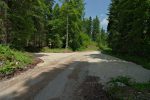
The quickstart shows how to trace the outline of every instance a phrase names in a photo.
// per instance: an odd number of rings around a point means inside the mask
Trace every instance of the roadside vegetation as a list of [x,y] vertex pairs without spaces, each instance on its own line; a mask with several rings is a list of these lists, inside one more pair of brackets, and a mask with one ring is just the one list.
[[149,100],[150,96],[149,92],[150,90],[150,82],[144,83],[138,83],[136,82],[132,79],[128,77],[118,76],[120,77],[114,78],[109,82],[108,81],[108,85],[107,90],[108,96],[109,94],[112,99],[113,100]]
[[[149,0],[118,0],[111,0],[111,3],[109,7],[109,14],[108,21],[109,21],[107,29],[108,34],[101,35],[101,37],[97,37],[98,41],[97,41],[99,49],[104,53],[123,59],[129,61],[131,61],[140,65],[147,69],[150,69],[150,29],[149,25],[150,21],[150,15],[147,10],[148,9],[150,8],[150,4]],[[138,8],[137,6],[138,4]]]
[[26,53],[19,51],[11,49],[7,46],[0,45],[0,76],[3,76],[8,75],[14,73],[16,70],[21,69],[19,70],[26,68],[24,67],[28,67],[26,66],[31,63],[33,59],[32,55],[31,57],[28,53]]
[[[71,48],[65,49],[66,48],[62,49],[64,48],[58,48],[52,49],[48,47],[43,47],[45,48],[42,48],[41,52],[48,53],[69,53],[74,52]],[[95,51],[99,49],[96,42],[91,42],[93,41],[89,42],[89,44],[88,44],[84,47],[78,49],[77,51],[81,52],[84,51]]]
[[112,51],[112,49],[108,48],[106,48],[102,50],[102,53],[117,57],[118,58],[128,61],[130,61],[140,65],[145,68],[150,70],[150,57],[145,57],[134,55],[127,54],[123,54]]
[[[93,50],[97,50],[98,48],[108,54],[124,59],[128,61],[132,61],[143,66],[145,68],[150,69],[150,26],[150,13],[149,15],[150,1],[148,0],[111,0],[111,3],[109,7],[108,20],[108,27],[106,32],[102,27],[98,16],[86,18],[84,15],[85,13],[85,5],[84,0],[61,0],[60,3],[56,3],[55,0],[25,0],[27,1],[19,0],[0,0],[0,44],[7,45],[14,49],[25,51],[34,52],[54,52],[56,53],[61,52],[84,51]],[[11,71],[12,69],[8,67],[14,64],[12,60],[8,60],[5,58],[9,58],[7,54],[8,51],[3,51],[4,53],[0,58],[6,60],[5,63],[11,63],[13,64],[6,64],[7,69]],[[16,59],[20,59],[20,55],[27,55],[20,52],[18,54],[14,52]],[[24,61],[25,63],[28,61]]]
[[60,3],[56,3],[55,0],[0,0],[0,45],[1,43],[0,49],[2,49],[0,53],[0,73],[3,77],[3,75],[9,75],[13,73],[17,70],[21,70],[25,68],[29,64],[33,61],[32,57],[24,52],[48,52],[57,53],[62,52],[85,51],[97,50],[97,41],[101,42],[103,37],[106,32],[101,28],[100,21],[98,16],[86,18],[84,15],[85,13],[85,5],[84,0],[61,0]]
[[[83,50],[87,48],[91,41],[96,41],[96,38],[99,33],[100,35],[100,22],[98,17],[92,18],[91,17],[90,21],[83,17],[85,12],[84,7],[85,7],[84,0],[69,0],[71,1],[65,0],[61,0],[61,2],[56,4],[55,0],[39,0],[33,1],[35,0],[26,1],[14,0],[16,1],[1,0],[0,3],[0,36],[0,43],[3,44],[8,45],[18,50],[23,50],[31,52],[37,52],[41,51],[56,52],[65,51],[62,49],[66,49],[70,51],[69,48],[73,51],[78,51]],[[52,50],[48,50],[48,48],[50,49]]]
[[[108,47],[112,49],[106,50],[106,49],[103,51],[107,51],[108,54],[124,59],[128,61],[132,61],[143,66],[145,68],[150,69],[150,26],[150,15],[147,9],[149,9],[150,7],[150,1],[148,0],[112,0],[112,1],[109,8],[109,13],[108,22],[109,20],[108,27],[108,33],[109,33],[107,41],[108,41]],[[138,8],[137,6],[138,4]]]
[[45,53],[67,53],[74,52],[70,49],[63,49],[59,48],[61,49],[57,48],[55,49],[51,49],[48,47],[44,47],[41,51]]

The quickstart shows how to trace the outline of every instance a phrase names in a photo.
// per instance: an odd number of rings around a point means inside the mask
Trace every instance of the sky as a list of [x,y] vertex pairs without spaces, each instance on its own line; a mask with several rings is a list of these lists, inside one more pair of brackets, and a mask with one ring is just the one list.
[[[93,18],[97,16],[98,16],[101,22],[101,27],[103,27],[106,31],[108,23],[108,22],[107,18],[109,17],[107,16],[108,12],[109,5],[111,1],[112,0],[85,0],[85,17],[90,17],[91,16]],[[55,1],[58,2],[58,0]]]
[[104,27],[102,28],[107,29],[108,22],[107,18],[109,17],[107,16],[108,12],[109,5],[111,1],[112,0],[85,0],[85,17],[90,17],[90,16],[94,18],[96,15],[100,18],[101,23],[101,27]]

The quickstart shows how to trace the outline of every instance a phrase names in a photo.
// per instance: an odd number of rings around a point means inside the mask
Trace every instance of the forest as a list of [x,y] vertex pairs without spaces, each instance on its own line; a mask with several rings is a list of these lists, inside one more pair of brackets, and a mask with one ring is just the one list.
[[[112,0],[109,9],[109,14],[108,34],[101,28],[99,19],[97,16],[94,18],[90,17],[89,19],[84,17],[85,12],[84,9],[85,3],[84,5],[84,0],[61,0],[62,5],[60,5],[53,0],[35,0],[37,1],[31,0],[1,0],[0,3],[0,44],[8,45],[13,48],[21,50],[26,50],[34,48],[36,49],[44,47],[55,48],[70,48],[73,50],[78,50],[81,48],[86,48],[90,41],[98,41],[100,45],[107,45],[107,41],[110,48],[117,52],[123,53],[127,53],[135,55],[144,56],[148,56],[150,53],[150,13],[150,0]],[[109,36],[107,40],[107,35]]]
[[96,15],[95,18],[90,17],[85,19],[85,5],[84,0],[60,0],[60,3],[58,3],[54,0],[0,0],[0,57],[0,75],[4,76],[11,73],[11,74],[15,72],[19,69],[24,69],[28,65],[40,60],[34,60],[37,59],[32,56],[34,55],[28,52],[69,52],[85,50],[87,48],[95,50],[97,49],[97,42],[99,42],[98,45],[103,48],[105,47],[107,43],[105,41],[107,37],[105,30],[101,27],[99,18]]
[[[150,0],[4,0],[0,0],[0,100],[19,100],[26,99],[33,100],[31,99],[40,100],[94,100],[150,100]],[[103,15],[108,23],[107,28],[102,24],[103,20],[99,14],[95,15],[86,16],[86,11],[87,7],[85,3],[89,3],[91,8],[96,6],[91,4],[91,1],[95,4],[100,3],[99,8],[105,9],[103,4],[108,3],[108,13]]]
[[[8,58],[4,55],[8,47],[14,50],[33,52],[39,52],[43,50],[43,48],[50,49],[48,50],[55,49],[70,49],[73,51],[83,50],[87,48],[92,45],[97,46],[99,50],[104,51],[108,49],[115,53],[123,55],[127,55],[128,57],[135,56],[134,58],[144,58],[144,60],[138,59],[134,62],[142,62],[138,64],[144,65],[146,62],[146,66],[150,66],[149,60],[150,52],[150,0],[111,0],[111,3],[109,7],[108,20],[108,27],[106,31],[102,28],[100,19],[97,15],[94,18],[90,17],[89,18],[85,17],[85,0],[60,0],[60,3],[58,3],[54,0],[0,0],[0,41],[2,52],[1,56],[1,61],[6,60],[3,58]],[[7,46],[4,50],[3,46]],[[132,57],[130,60],[134,60]],[[8,61],[11,62],[11,60]]]
[[103,34],[104,33],[106,32],[100,28],[100,22],[98,17],[92,19],[91,16],[89,19],[85,18],[84,17],[84,0],[61,0],[61,6],[53,0],[1,0],[0,3],[0,36],[0,43],[5,45],[9,45],[12,49],[13,48],[20,50],[26,50],[28,51],[35,50],[35,51],[44,47],[55,48],[70,48],[74,51],[86,48],[91,41],[96,41],[98,34],[100,37],[101,29]]
[[118,52],[123,54],[123,53],[127,54],[140,56],[149,57],[150,51],[150,0],[112,0],[112,2],[109,8],[109,16],[108,21],[109,19],[108,29],[109,35],[108,39],[109,45],[113,50],[114,51]]

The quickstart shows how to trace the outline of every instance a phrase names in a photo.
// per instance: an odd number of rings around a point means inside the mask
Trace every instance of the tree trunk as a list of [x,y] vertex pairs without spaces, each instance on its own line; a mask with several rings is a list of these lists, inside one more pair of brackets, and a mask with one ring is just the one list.
[[69,25],[69,21],[68,14],[67,15],[67,25],[66,38],[66,47],[65,47],[67,50],[68,46],[69,34],[69,30],[68,29]]

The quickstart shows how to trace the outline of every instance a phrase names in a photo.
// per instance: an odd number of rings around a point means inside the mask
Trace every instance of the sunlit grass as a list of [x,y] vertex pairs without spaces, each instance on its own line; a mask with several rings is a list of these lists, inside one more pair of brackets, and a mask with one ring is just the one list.
[[14,50],[10,49],[8,46],[4,46],[0,45],[0,64],[1,62],[0,69],[0,73],[3,74],[8,74],[12,73],[15,69],[19,68],[23,68],[24,67],[28,64],[32,62],[32,58],[29,54]]

